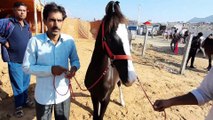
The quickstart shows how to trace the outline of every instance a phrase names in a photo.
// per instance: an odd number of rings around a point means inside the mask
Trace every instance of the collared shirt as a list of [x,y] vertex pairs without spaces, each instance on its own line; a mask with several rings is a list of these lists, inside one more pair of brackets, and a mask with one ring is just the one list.
[[[51,67],[55,65],[59,65],[63,67],[68,69],[69,67],[68,62],[70,61],[70,66],[76,66],[78,70],[80,66],[79,60],[73,38],[70,36],[63,34],[61,34],[60,38],[57,44],[55,46],[53,43],[48,37],[45,32],[45,34],[42,34],[32,37],[29,42],[26,50],[24,59],[23,64],[23,68],[26,73],[32,74],[36,76],[36,77],[35,100],[40,104],[44,105],[55,104],[61,103],[71,96],[69,91],[66,95],[59,95],[61,94],[65,94],[68,89],[68,86],[69,80],[64,77],[65,74],[61,74],[60,76],[56,76],[55,79],[55,89],[53,83],[54,77],[51,72]],[[55,91],[57,90],[60,94],[59,94]]]
[[[201,105],[211,100],[213,100],[213,68],[211,68],[209,72],[202,82],[199,87],[191,92],[196,98],[198,102],[199,105]],[[208,117],[207,115],[206,120],[213,120],[213,107],[212,107],[208,114]]]

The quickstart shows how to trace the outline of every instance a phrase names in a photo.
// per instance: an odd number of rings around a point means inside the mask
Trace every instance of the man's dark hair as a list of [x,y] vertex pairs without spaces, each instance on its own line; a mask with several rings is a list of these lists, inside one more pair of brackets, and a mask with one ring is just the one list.
[[198,36],[203,36],[203,34],[204,33],[200,32],[199,31]]
[[62,13],[63,19],[63,20],[67,17],[66,12],[64,8],[65,7],[60,6],[53,2],[46,4],[43,11],[43,16],[44,20],[47,20],[49,13],[54,12],[58,12]]
[[17,8],[21,6],[23,6],[27,7],[25,3],[21,2],[15,2],[13,6],[13,8]]

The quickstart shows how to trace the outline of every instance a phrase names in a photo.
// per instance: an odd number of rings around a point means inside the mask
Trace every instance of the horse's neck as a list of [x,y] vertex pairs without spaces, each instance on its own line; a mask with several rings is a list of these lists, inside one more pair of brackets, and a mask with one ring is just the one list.
[[100,43],[96,42],[96,43],[93,53],[92,57],[91,62],[90,64],[95,65],[97,67],[101,67],[108,66],[110,63],[110,61],[108,57],[104,52],[102,48]]

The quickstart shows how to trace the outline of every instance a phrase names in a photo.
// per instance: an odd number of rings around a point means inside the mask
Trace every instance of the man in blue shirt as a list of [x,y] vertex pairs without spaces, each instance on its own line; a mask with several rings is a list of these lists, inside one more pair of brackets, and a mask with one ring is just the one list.
[[[50,3],[45,5],[43,13],[44,23],[48,29],[46,33],[35,36],[31,38],[29,42],[26,50],[24,59],[23,64],[23,68],[26,73],[32,74],[36,76],[35,100],[36,102],[36,114],[37,120],[51,120],[52,112],[53,107],[54,108],[55,120],[69,120],[70,106],[70,94],[69,90],[71,85],[69,85],[71,77],[75,75],[75,72],[79,69],[80,65],[79,60],[77,53],[75,44],[73,39],[71,36],[59,33],[61,29],[65,18],[66,18],[66,13],[63,7],[58,5],[54,3]],[[69,61],[72,69],[68,70],[69,66]]]
[[15,114],[18,118],[23,116],[23,112],[22,107],[28,106],[32,107],[33,106],[33,102],[28,99],[28,89],[30,81],[30,76],[29,74],[25,74],[22,69],[22,63],[27,44],[31,36],[31,34],[29,26],[25,19],[27,15],[27,7],[24,3],[20,2],[15,2],[13,8],[14,14],[14,18],[9,18],[1,19],[0,22],[0,39],[2,54],[2,59],[6,62],[8,62],[8,65],[9,75],[14,96],[15,104],[16,109]]

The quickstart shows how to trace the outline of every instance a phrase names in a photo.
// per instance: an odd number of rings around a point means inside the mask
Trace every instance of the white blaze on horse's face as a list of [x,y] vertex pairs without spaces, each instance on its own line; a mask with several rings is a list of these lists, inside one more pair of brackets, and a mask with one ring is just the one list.
[[[116,32],[119,37],[120,37],[122,42],[123,42],[123,47],[126,55],[127,55],[131,56],[130,49],[130,47],[129,42],[127,29],[125,24],[119,24],[119,25]],[[133,65],[132,60],[128,60],[128,81],[130,82],[127,82],[131,85],[137,78],[137,76],[134,69]]]

